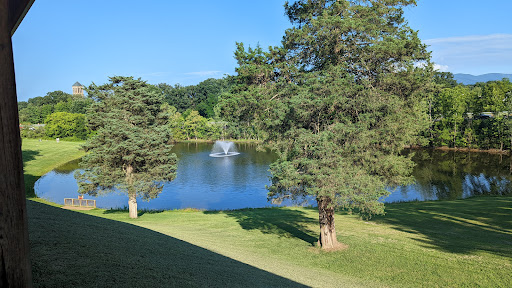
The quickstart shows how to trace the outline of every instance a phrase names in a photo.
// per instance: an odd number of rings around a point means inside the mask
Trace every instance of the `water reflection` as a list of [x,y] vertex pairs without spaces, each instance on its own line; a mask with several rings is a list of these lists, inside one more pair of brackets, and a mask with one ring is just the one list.
[[60,166],[53,170],[55,173],[60,174],[68,174],[79,168],[79,165],[80,159],[76,159],[76,160],[71,161]]
[[[209,157],[212,145],[207,143],[181,143],[174,146],[174,152],[179,156],[179,166],[176,179],[172,182],[165,185],[163,192],[156,199],[146,202],[139,200],[139,207],[143,209],[160,209],[193,208],[214,210],[277,206],[267,202],[265,185],[269,185],[269,164],[276,159],[276,155],[268,151],[258,152],[254,144],[237,144],[240,155],[231,157],[215,158]],[[431,150],[406,150],[405,154],[414,153],[413,159],[417,164],[413,172],[415,184],[399,187],[387,198],[385,202],[457,199],[486,194],[493,195],[502,195],[511,194],[512,189],[511,178],[511,158],[507,155]],[[44,176],[36,184],[35,191],[38,196],[56,203],[63,204],[63,198],[77,198],[77,188],[72,171],[78,168],[78,160],[58,168]],[[110,194],[96,197],[98,208],[127,207],[127,196],[123,194]],[[280,204],[290,205],[291,201]]]
[[405,187],[400,187],[386,199],[386,202],[420,200],[449,200],[458,199],[481,195],[506,195],[511,193],[511,158],[507,155],[503,155],[475,152],[444,151],[428,149],[423,149],[419,150],[407,150],[405,154],[414,153],[413,159],[416,164],[413,174],[416,183]]

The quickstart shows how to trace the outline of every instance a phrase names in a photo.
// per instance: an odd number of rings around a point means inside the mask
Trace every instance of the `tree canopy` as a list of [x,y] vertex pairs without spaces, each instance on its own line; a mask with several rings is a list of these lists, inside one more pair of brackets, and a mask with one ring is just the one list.
[[166,102],[176,108],[181,113],[185,112],[188,109],[192,109],[198,111],[201,116],[208,118],[213,118],[215,115],[214,108],[217,104],[219,95],[228,90],[230,84],[228,78],[217,79],[209,78],[196,85],[183,86],[179,84],[173,86],[163,83],[158,84],[157,86],[164,97]]
[[383,204],[378,201],[388,194],[386,187],[407,183],[413,164],[409,158],[400,154],[403,147],[416,141],[418,133],[427,127],[425,92],[432,80],[432,67],[426,47],[404,20],[402,7],[413,4],[415,1],[383,0],[367,1],[301,0],[285,4],[286,14],[294,26],[286,31],[281,47],[272,47],[266,52],[259,48],[245,50],[243,43],[238,43],[234,58],[238,59],[236,92],[222,100],[220,109],[225,117],[234,117],[241,121],[252,121],[267,133],[267,141],[279,154],[279,159],[271,165],[272,184],[269,188],[269,197],[300,199],[313,197],[318,204],[320,229],[319,243],[324,248],[338,247],[334,222],[334,208],[340,207],[366,214],[383,213]]
[[137,196],[147,199],[155,198],[162,190],[164,182],[172,181],[176,177],[177,157],[172,151],[170,130],[167,124],[169,117],[166,109],[162,109],[163,103],[163,97],[156,89],[145,82],[131,77],[114,76],[109,78],[111,82],[97,87],[94,83],[87,89],[89,96],[95,101],[89,110],[88,121],[89,128],[98,132],[87,141],[83,148],[88,152],[80,164],[84,171],[75,173],[79,186],[79,193],[97,194],[110,192],[115,188],[129,195],[129,213],[132,218],[137,218]]
[[40,97],[40,96],[28,99],[28,101],[22,101],[18,102],[18,106],[20,122],[25,123],[33,123],[31,124],[43,123],[49,115],[55,112],[63,112],[85,114],[88,107],[92,104],[92,100],[81,96],[73,95],[60,91],[54,91],[52,92],[48,92],[46,96]]
[[45,123],[46,124],[45,131],[46,135],[51,138],[57,138],[72,137],[83,140],[86,139],[88,133],[87,128],[85,122],[85,115],[65,112],[56,112],[51,114],[46,118]]

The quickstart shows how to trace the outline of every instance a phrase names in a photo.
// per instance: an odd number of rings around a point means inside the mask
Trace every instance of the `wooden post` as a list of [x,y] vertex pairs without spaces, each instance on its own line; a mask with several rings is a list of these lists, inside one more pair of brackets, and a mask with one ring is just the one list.
[[0,140],[0,287],[32,287],[31,268],[29,257],[29,250],[28,231],[21,148],[21,140],[19,132],[19,125],[12,45],[11,37],[34,0],[0,0]]

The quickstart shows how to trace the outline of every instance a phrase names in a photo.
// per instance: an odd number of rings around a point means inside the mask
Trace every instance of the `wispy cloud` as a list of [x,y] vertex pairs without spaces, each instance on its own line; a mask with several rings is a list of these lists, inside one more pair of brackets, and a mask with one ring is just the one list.
[[458,43],[485,42],[496,43],[506,41],[504,42],[512,41],[512,34],[492,34],[490,35],[475,35],[455,37],[439,38],[425,40],[424,42],[429,45],[439,44]]
[[215,76],[222,75],[222,71],[212,70],[214,71],[201,71],[193,72],[183,73],[186,75],[196,76],[200,77],[211,76]]
[[512,34],[491,34],[489,35],[475,35],[456,37],[429,39],[424,41],[432,52],[433,62],[438,63],[440,71],[449,67],[450,71],[456,73],[461,72],[475,74],[480,74],[493,72],[512,73]]
[[447,65],[440,65],[435,63],[434,66],[434,70],[437,71],[441,72],[445,72],[449,71],[449,66]]
[[161,77],[166,76],[170,73],[168,72],[154,72],[150,73],[143,73],[139,75],[142,77]]
[[[442,72],[446,72],[449,71],[449,67],[446,65],[440,65],[436,63],[433,63],[433,69],[436,71]],[[414,64],[415,66],[416,67],[423,68],[428,64],[425,62],[418,62]]]

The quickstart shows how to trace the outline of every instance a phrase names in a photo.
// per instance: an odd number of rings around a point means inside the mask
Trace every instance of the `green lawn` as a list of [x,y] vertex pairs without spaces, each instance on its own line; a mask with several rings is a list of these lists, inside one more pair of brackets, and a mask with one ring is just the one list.
[[[512,197],[482,197],[463,200],[438,202],[418,202],[387,205],[387,215],[368,221],[359,220],[356,216],[339,213],[336,217],[339,240],[350,247],[346,250],[327,253],[314,247],[318,231],[316,210],[307,208],[248,209],[229,211],[175,211],[155,212],[141,211],[139,219],[130,219],[127,212],[96,209],[84,212],[69,211],[36,200],[28,201],[29,230],[35,287],[264,287],[457,287],[509,287],[512,282]],[[42,172],[45,165],[40,163],[43,157],[27,162],[26,172],[34,164]],[[41,155],[46,155],[45,149],[54,151],[54,144],[38,150]]]
[[71,142],[61,141],[57,143],[55,140],[44,140],[28,139],[24,138],[22,141],[22,146],[24,167],[25,189],[28,197],[35,197],[34,190],[33,188],[36,181],[42,176],[55,168],[72,160],[80,158],[85,154],[83,150],[79,149],[83,142]]

